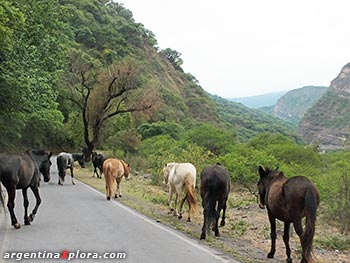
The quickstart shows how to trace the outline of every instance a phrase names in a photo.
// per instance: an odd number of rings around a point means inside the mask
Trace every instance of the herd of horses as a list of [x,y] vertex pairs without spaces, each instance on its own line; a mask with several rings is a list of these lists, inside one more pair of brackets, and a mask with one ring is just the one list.
[[[289,230],[292,223],[298,236],[299,236],[302,249],[302,256],[301,263],[312,262],[312,245],[315,232],[316,211],[320,201],[319,191],[311,181],[303,176],[299,176],[288,178],[277,169],[265,168],[259,165],[258,172],[260,177],[257,185],[259,197],[259,207],[263,209],[266,207],[271,229],[271,250],[266,257],[273,258],[275,253],[276,239],[276,218],[284,223],[284,232],[283,239],[286,249],[287,263],[292,263],[291,252],[289,244]],[[24,201],[24,225],[30,225],[36,214],[41,201],[39,189],[42,174],[45,182],[49,182],[52,152],[48,153],[42,150],[32,150],[19,155],[0,154],[0,181],[6,189],[8,194],[8,201],[7,205],[11,219],[11,224],[17,229],[21,227],[17,220],[14,211],[16,190],[21,188]],[[220,236],[218,224],[221,215],[220,226],[225,226],[226,205],[231,187],[229,171],[220,164],[206,166],[200,173],[200,193],[203,210],[203,224],[200,239],[206,239],[206,235],[212,230],[216,236]],[[191,221],[191,216],[198,208],[196,193],[196,169],[192,163],[166,163],[163,169],[164,183],[168,186],[169,192],[168,204],[171,212],[181,220],[182,216],[184,203],[187,201],[189,207],[187,221]],[[106,197],[109,201],[114,194],[115,198],[122,197],[120,186],[123,177],[128,179],[131,169],[129,164],[117,158],[105,158],[100,154],[93,152],[92,161],[94,168],[93,176],[100,178],[104,175],[106,186]],[[57,155],[58,184],[63,185],[67,168],[71,171],[72,184],[74,184],[73,165],[76,160],[83,169],[85,165],[84,154],[73,154],[63,152]],[[31,214],[27,215],[29,203],[27,195],[27,188],[31,189],[36,199],[36,204]],[[0,185],[0,201],[4,207],[4,199]],[[175,192],[175,207],[172,206],[172,197]],[[179,209],[177,210],[178,198],[182,198]],[[305,216],[305,230],[302,221]]]

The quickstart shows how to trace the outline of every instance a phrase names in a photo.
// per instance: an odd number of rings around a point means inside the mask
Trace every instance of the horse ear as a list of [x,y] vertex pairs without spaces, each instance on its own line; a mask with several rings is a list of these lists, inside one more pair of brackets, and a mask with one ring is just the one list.
[[262,177],[266,175],[267,173],[264,168],[260,165],[259,164],[259,169],[258,169],[260,177]]

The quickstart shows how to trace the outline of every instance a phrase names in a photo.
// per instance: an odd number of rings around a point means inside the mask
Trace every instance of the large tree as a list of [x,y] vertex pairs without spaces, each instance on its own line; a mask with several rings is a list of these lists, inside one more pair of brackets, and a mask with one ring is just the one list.
[[68,97],[78,108],[81,114],[84,132],[84,141],[86,145],[86,158],[88,160],[94,148],[99,145],[103,128],[107,121],[119,115],[127,113],[143,111],[150,109],[155,99],[153,88],[147,87],[142,77],[141,68],[134,59],[125,59],[106,68],[101,66],[86,54],[80,51],[72,51],[70,58],[70,74],[67,78],[69,92]]

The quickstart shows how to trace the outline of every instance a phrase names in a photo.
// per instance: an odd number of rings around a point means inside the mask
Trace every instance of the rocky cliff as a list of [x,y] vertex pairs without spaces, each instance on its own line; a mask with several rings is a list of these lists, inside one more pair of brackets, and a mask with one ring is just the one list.
[[326,93],[309,109],[300,123],[298,128],[298,132],[306,142],[311,143],[319,144],[321,149],[328,150],[340,149],[350,146],[350,62],[344,66],[339,74],[331,83],[330,87]]
[[292,90],[283,95],[281,98],[279,98],[273,109],[272,114],[277,116],[292,123],[297,125],[303,117],[307,111],[309,109],[324,95],[328,88],[328,87],[311,86],[307,86],[302,88]]

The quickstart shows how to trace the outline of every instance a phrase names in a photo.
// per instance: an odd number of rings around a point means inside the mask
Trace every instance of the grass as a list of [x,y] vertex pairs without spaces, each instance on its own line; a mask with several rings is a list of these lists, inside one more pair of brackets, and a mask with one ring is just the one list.
[[[228,203],[226,226],[220,229],[221,237],[214,237],[213,234],[209,235],[205,241],[201,241],[203,244],[221,251],[233,257],[242,262],[249,263],[251,262],[258,263],[266,262],[265,258],[270,246],[270,230],[266,210],[259,209],[256,202],[256,198],[242,188],[235,187],[236,191],[231,192]],[[129,181],[123,180],[121,186],[123,197],[118,199],[118,201],[163,224],[183,232],[190,237],[198,240],[200,235],[203,221],[202,214],[202,210],[200,206],[200,196],[197,194],[199,206],[199,210],[192,218],[192,222],[186,222],[187,214],[187,210],[185,210],[184,216],[181,220],[169,213],[169,209],[167,204],[168,194],[165,186],[158,186],[153,184],[149,176],[136,175],[131,177]],[[319,219],[316,228],[316,233],[314,243],[314,248],[329,251],[316,262],[336,262],[340,254],[345,260],[344,262],[350,262],[350,237],[341,235]],[[104,178],[100,179],[92,178],[92,168],[88,165],[88,169],[76,169],[76,178],[105,194],[105,183]],[[285,257],[284,253],[285,249],[282,239],[283,227],[283,223],[277,221],[278,235],[276,261],[269,261],[272,263],[285,261]],[[294,233],[291,239],[291,245],[294,246],[293,256],[295,260],[299,257],[300,251],[300,247],[299,238]],[[334,250],[339,251],[334,255]],[[315,254],[321,254],[318,250]]]

